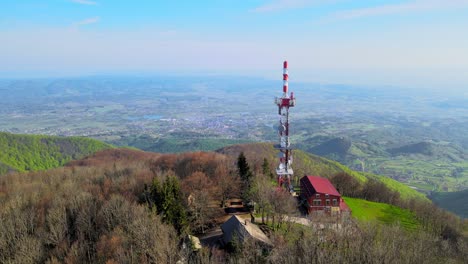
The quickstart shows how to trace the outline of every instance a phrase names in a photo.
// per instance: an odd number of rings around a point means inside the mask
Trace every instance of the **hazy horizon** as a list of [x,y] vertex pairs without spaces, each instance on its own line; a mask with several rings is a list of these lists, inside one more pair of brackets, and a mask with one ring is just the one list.
[[4,1],[0,21],[0,78],[62,77],[100,75],[139,74],[214,75],[247,76],[275,79],[280,75],[282,60],[290,61],[291,82],[341,83],[355,85],[389,85],[419,89],[461,89],[468,86],[468,38],[465,32],[468,25],[468,1],[413,0],[409,1],[366,1],[276,0],[243,2],[233,1],[198,1],[194,3],[177,3],[148,1],[128,2],[101,0],[41,1]]

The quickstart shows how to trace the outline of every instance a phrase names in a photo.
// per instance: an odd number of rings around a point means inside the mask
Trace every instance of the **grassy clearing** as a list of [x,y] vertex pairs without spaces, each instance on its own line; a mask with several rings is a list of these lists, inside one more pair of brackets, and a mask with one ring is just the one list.
[[396,223],[400,223],[405,229],[412,230],[418,229],[420,227],[420,223],[416,220],[415,215],[411,211],[387,204],[368,201],[361,199],[345,197],[344,199],[352,211],[352,216],[361,221],[376,221],[387,225]]

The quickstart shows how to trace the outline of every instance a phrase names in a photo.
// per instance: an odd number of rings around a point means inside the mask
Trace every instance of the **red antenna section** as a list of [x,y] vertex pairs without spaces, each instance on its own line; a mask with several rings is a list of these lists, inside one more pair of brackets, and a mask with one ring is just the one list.
[[288,77],[289,79],[288,72],[288,63],[289,62],[285,61],[283,63],[283,93],[287,93],[288,91]]

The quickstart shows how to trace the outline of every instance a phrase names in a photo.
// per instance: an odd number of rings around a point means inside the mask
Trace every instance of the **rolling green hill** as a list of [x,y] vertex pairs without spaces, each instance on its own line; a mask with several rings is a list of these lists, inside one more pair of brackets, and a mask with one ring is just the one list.
[[297,139],[297,147],[305,151],[337,161],[355,170],[387,176],[427,193],[434,191],[458,191],[468,188],[468,163],[466,162],[468,155],[464,149],[453,142],[432,140],[413,142],[406,142],[401,145],[389,137],[369,136],[364,138],[348,137],[334,137],[322,135]]
[[335,138],[320,144],[310,149],[310,152],[321,156],[331,155],[335,155],[338,157],[345,157],[348,153],[352,145],[352,141],[346,138]]
[[[298,150],[294,150],[293,155],[294,160],[293,163],[295,175],[302,176],[306,174],[311,175],[320,175],[324,177],[330,177],[335,174],[343,171],[348,172],[357,178],[361,181],[365,181],[365,177],[358,173],[352,171],[346,167],[336,162],[314,155]],[[243,144],[228,146],[216,151],[218,152],[236,158],[240,152],[244,152],[249,162],[250,163],[254,164],[254,167],[259,167],[265,157],[269,162],[271,171],[274,171],[276,162],[278,162],[277,157],[278,152],[271,143],[250,143],[248,144]]]
[[[392,190],[397,191],[402,199],[406,200],[412,198],[428,200],[425,195],[409,187],[404,184],[390,178],[383,176],[355,171],[337,162],[298,150],[294,150],[293,155],[294,160],[293,161],[294,172],[296,176],[296,180],[304,175],[315,175],[329,178],[335,174],[342,172],[344,172],[352,176],[362,183],[367,181],[370,177],[384,183],[388,187]],[[276,162],[278,162],[276,157],[278,152],[271,143],[252,143],[248,144],[234,145],[217,150],[217,152],[225,154],[234,158],[238,156],[243,151],[248,161],[253,164],[253,167],[258,169],[260,168],[264,158],[266,158],[269,162],[271,171],[274,171]]]
[[230,145],[249,142],[244,140],[204,137],[203,135],[192,133],[179,133],[170,137],[156,138],[146,135],[140,135],[123,137],[117,140],[108,141],[112,144],[118,146],[129,146],[146,151],[162,153],[177,153],[199,151],[212,151]]
[[415,154],[430,155],[434,155],[434,145],[429,142],[418,142],[420,143],[416,143],[403,146],[396,148],[389,149],[388,152],[389,152],[394,155],[403,154]]
[[386,150],[394,156],[403,155],[407,156],[410,155],[422,155],[427,156],[448,162],[463,162],[466,158],[466,153],[462,148],[450,143],[446,142],[440,142],[425,141],[406,145],[397,148],[393,148]]
[[361,221],[376,221],[381,223],[386,224],[400,223],[404,228],[409,229],[416,229],[420,227],[420,223],[418,222],[414,213],[406,209],[399,208],[399,207],[383,203],[373,202],[355,198],[345,197],[344,199],[347,204],[352,210],[352,216]]
[[93,139],[78,137],[63,137],[36,135],[22,135],[0,132],[0,175],[10,171],[35,171],[58,167],[63,165],[71,160],[79,159],[103,149],[112,148],[112,146]]
[[456,192],[434,192],[428,197],[438,206],[454,213],[464,218],[468,218],[468,189],[462,191]]
[[194,151],[213,151],[228,145],[243,143],[246,141],[227,139],[206,138],[196,139],[184,139],[164,138],[160,139],[153,144],[148,147],[141,149],[148,151],[163,153],[178,153]]

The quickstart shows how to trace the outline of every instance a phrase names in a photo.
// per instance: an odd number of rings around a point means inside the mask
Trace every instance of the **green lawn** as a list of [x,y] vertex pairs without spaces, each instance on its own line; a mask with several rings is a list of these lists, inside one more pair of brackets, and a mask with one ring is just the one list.
[[416,220],[415,215],[411,211],[387,204],[368,201],[361,199],[345,197],[344,199],[352,211],[352,216],[361,221],[376,221],[384,224],[388,224],[399,223],[405,228],[411,230],[417,229],[420,227],[420,223]]

